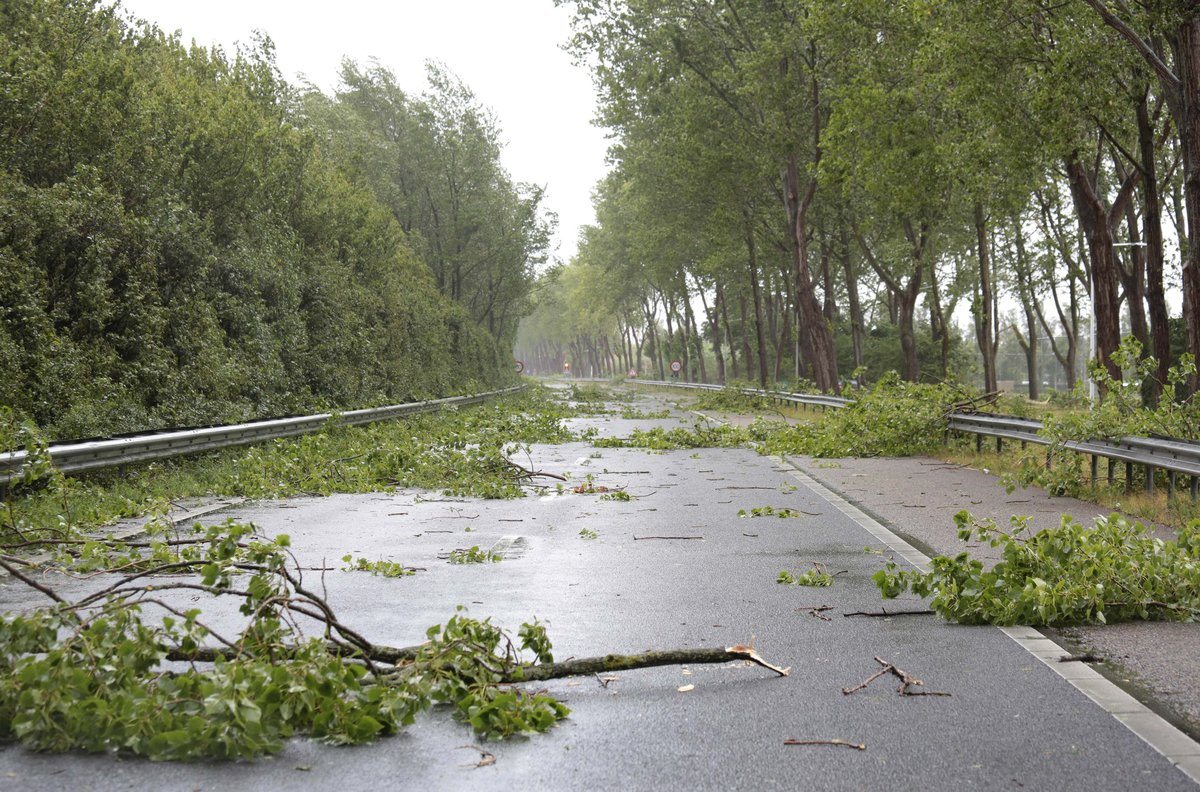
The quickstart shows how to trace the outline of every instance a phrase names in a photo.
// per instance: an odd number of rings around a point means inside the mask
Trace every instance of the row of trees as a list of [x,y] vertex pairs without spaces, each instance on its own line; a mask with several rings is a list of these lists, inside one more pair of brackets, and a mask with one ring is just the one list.
[[442,68],[432,67],[428,92],[418,98],[402,92],[386,69],[345,64],[341,88],[332,96],[282,80],[266,38],[232,55],[189,45],[93,0],[14,0],[0,6],[0,404],[16,408],[62,436],[142,429],[391,401],[502,382],[512,376],[509,355],[519,317],[526,311],[535,268],[545,255],[552,219],[540,208],[540,190],[513,182],[500,164],[497,125],[466,88]]
[[[664,344],[686,358],[695,376],[806,377],[822,390],[837,391],[852,371],[871,364],[872,337],[896,338],[895,365],[907,379],[954,374],[959,354],[954,312],[969,312],[983,386],[996,388],[999,337],[1011,333],[1025,352],[1033,389],[1039,381],[1037,353],[1047,342],[1072,385],[1086,350],[1085,323],[1094,317],[1097,359],[1119,378],[1113,356],[1125,326],[1161,366],[1146,398],[1157,400],[1167,367],[1184,349],[1200,353],[1200,19],[1196,0],[1152,0],[1136,3],[958,0],[767,0],[575,0],[573,50],[592,66],[601,95],[601,121],[615,132],[614,170],[596,191],[598,225],[587,232],[569,280],[595,282],[586,310],[555,310],[558,326],[533,321],[523,336],[523,348],[567,343],[648,348],[651,362]],[[1167,299],[1172,290],[1183,295],[1182,316],[1171,317]],[[546,299],[570,300],[549,281]],[[707,356],[717,371],[700,371]]]

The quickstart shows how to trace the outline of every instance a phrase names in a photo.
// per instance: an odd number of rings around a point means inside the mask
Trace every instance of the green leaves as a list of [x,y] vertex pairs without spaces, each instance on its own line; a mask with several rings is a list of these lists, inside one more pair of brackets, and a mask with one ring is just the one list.
[[385,577],[401,577],[415,575],[415,570],[400,563],[381,559],[372,561],[364,557],[354,558],[352,554],[347,554],[341,558],[345,565],[344,570],[349,571],[364,571]]
[[449,553],[448,558],[449,563],[458,565],[467,564],[497,563],[503,560],[502,556],[492,552],[482,550],[477,546],[473,546],[469,548],[462,548],[453,550]]
[[771,517],[784,518],[798,518],[802,513],[796,510],[784,507],[775,507],[769,506],[754,507],[749,510],[741,509],[738,512],[738,517],[743,518]]
[[780,584],[809,587],[828,587],[832,585],[833,577],[821,564],[814,564],[814,568],[806,572],[794,574],[787,570],[782,570],[777,577],[776,582]]
[[969,624],[987,623],[1001,625],[1025,624],[1047,626],[1153,619],[1192,621],[1200,616],[1200,521],[1193,521],[1181,530],[1178,541],[1163,541],[1150,535],[1145,527],[1117,515],[1098,519],[1094,526],[1085,526],[1064,515],[1059,526],[1030,534],[1028,518],[1013,517],[1009,532],[998,529],[992,521],[978,522],[965,511],[956,516],[960,539],[985,542],[1001,550],[1003,559],[990,569],[964,552],[954,557],[933,557],[929,574],[901,569],[892,561],[872,577],[885,599],[907,592],[932,599],[931,607],[946,618]]

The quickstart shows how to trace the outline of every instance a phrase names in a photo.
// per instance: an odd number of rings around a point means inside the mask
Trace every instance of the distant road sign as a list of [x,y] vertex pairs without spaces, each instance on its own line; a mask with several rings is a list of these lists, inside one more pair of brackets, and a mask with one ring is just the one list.
[[675,373],[679,373],[682,368],[682,363],[677,360],[673,360],[670,364],[670,370]]
[[516,359],[515,364],[515,369],[518,374],[523,372],[525,368],[524,362]]
[[630,368],[627,372],[627,376],[631,378],[637,378],[637,372],[635,368]]

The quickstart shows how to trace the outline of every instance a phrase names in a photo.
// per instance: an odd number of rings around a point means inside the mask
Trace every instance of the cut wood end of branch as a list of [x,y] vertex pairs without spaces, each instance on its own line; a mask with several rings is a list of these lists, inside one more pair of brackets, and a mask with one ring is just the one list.
[[758,665],[773,671],[782,676],[789,676],[790,672],[790,667],[781,667],[770,663],[761,658],[753,648],[749,646],[740,644],[732,647],[726,647],[726,652],[746,659]]

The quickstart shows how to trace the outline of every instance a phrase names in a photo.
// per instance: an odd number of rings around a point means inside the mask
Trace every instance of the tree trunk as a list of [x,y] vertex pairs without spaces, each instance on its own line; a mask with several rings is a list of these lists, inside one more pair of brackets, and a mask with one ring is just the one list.
[[1164,246],[1161,219],[1161,204],[1156,166],[1156,150],[1153,128],[1147,106],[1147,98],[1145,94],[1137,109],[1140,154],[1142,171],[1142,192],[1143,196],[1142,219],[1143,236],[1145,243],[1146,280],[1152,352],[1158,363],[1154,381],[1147,395],[1152,405],[1156,405],[1166,380],[1170,362],[1169,318],[1165,299],[1164,276]]
[[725,362],[721,342],[721,327],[716,303],[711,309],[707,302],[705,291],[698,279],[697,288],[710,328],[712,345],[716,367],[717,383],[724,385],[726,378]]
[[738,376],[736,349],[733,333],[733,326],[729,319],[727,302],[724,295],[724,290],[719,278],[716,282],[716,301],[726,336],[726,343],[729,349],[729,376],[735,380]]
[[[1183,10],[1184,18],[1180,25],[1175,55],[1179,77],[1181,98],[1177,125],[1181,146],[1187,226],[1187,246],[1182,275],[1183,299],[1183,315],[1189,349],[1200,362],[1200,1],[1188,0]],[[1189,384],[1189,393],[1196,393],[1200,388],[1200,377],[1193,376]]]
[[[848,233],[843,222],[840,228],[839,236],[841,261],[847,290],[847,300],[850,312],[854,367],[859,370],[864,364],[864,345],[865,325],[857,287],[857,280],[854,275]],[[858,384],[863,385],[865,381],[865,374],[858,374]]]
[[1033,283],[1032,266],[1027,257],[1022,229],[1019,220],[1014,225],[1014,238],[1016,251],[1014,270],[1017,292],[1025,319],[1026,335],[1022,335],[1014,325],[1012,329],[1026,357],[1029,399],[1037,400],[1040,396],[1040,377],[1038,373],[1038,352],[1037,317],[1035,308],[1036,294]]
[[996,348],[993,335],[993,328],[995,317],[989,244],[987,229],[987,221],[982,204],[977,201],[974,206],[974,222],[976,233],[977,250],[979,269],[979,305],[975,306],[976,332],[978,345],[983,357],[984,393],[992,393],[998,390],[996,359]]
[[707,382],[708,380],[703,352],[702,339],[695,318],[694,312],[691,306],[690,299],[686,297],[686,288],[684,302],[686,318],[691,328],[690,335],[692,342],[690,359],[695,360],[692,373],[696,374],[698,369],[699,382]]
[[747,381],[751,379],[754,368],[753,354],[749,339],[749,331],[747,325],[747,307],[745,294],[744,293],[739,296],[740,322],[740,331],[743,351],[743,355],[745,362],[745,373]]
[[814,196],[817,184],[815,177],[811,178],[804,194],[800,193],[798,161],[794,154],[788,158],[784,176],[784,197],[789,220],[790,243],[793,269],[794,293],[799,316],[798,332],[805,358],[812,368],[813,379],[819,391],[840,392],[836,354],[829,326],[813,293],[813,285],[808,259],[807,213]]
[[1067,170],[1079,223],[1087,241],[1091,266],[1092,309],[1096,340],[1096,360],[1103,365],[1112,379],[1120,381],[1122,374],[1112,357],[1120,343],[1120,332],[1117,266],[1111,226],[1108,221],[1108,215],[1090,177],[1076,153],[1068,159]]
[[754,308],[754,319],[757,347],[758,363],[760,387],[766,390],[768,373],[759,278],[759,271],[756,245],[748,211],[745,215],[745,240],[747,247],[748,262]]

